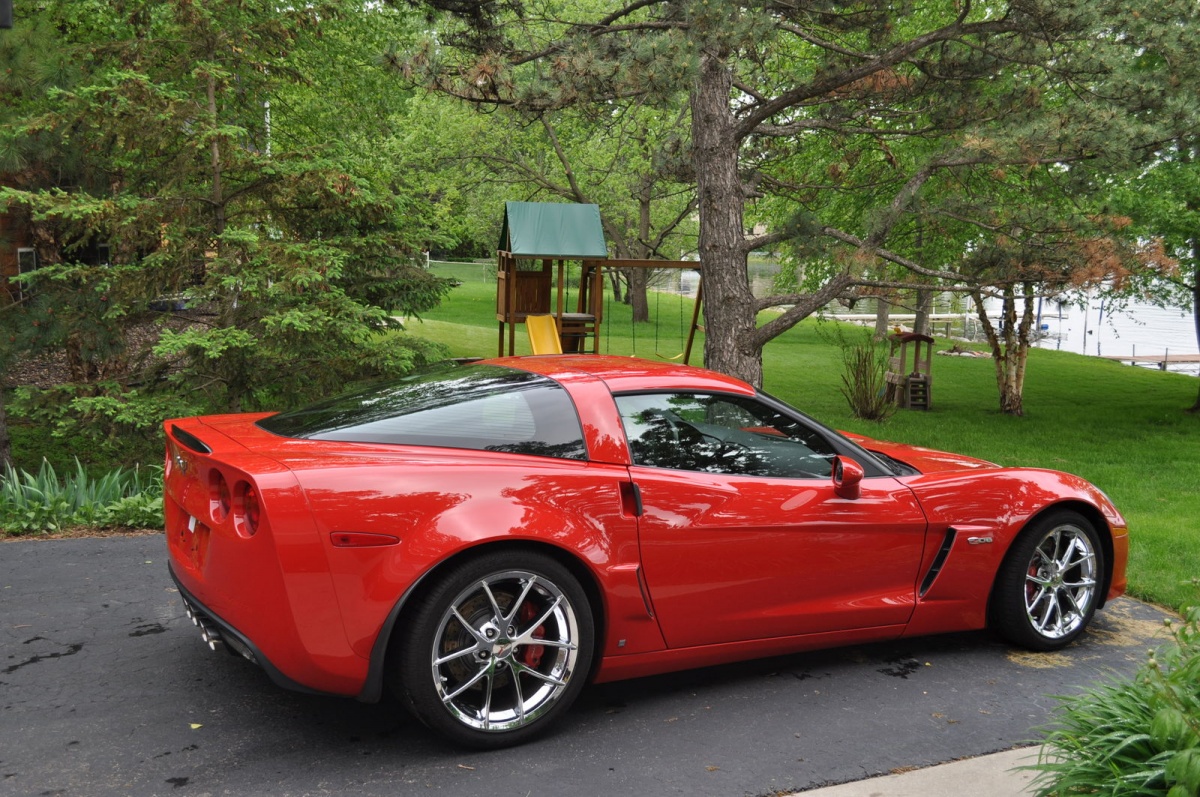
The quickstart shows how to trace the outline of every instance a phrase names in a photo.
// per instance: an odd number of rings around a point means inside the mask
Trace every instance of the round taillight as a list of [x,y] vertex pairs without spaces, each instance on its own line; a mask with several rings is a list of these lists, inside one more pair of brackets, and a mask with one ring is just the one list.
[[235,517],[237,530],[245,536],[252,536],[258,531],[261,521],[261,510],[258,493],[255,487],[245,482],[240,482],[237,486],[235,508]]
[[218,470],[213,470],[210,474],[209,482],[210,490],[210,508],[214,522],[221,522],[230,512],[232,505],[232,498],[230,486],[224,476]]

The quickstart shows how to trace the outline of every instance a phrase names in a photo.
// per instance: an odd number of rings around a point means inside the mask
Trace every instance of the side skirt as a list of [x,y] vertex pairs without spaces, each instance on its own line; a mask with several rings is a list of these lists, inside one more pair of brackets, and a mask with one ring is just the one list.
[[601,660],[594,682],[602,683],[772,656],[896,639],[900,637],[905,629],[904,625],[886,626],[710,645],[619,656],[608,656]]

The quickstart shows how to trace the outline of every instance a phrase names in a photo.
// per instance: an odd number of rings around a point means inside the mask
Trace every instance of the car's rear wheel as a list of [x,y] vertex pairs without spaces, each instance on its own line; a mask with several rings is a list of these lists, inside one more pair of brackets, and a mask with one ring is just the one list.
[[423,598],[411,617],[410,635],[400,641],[397,670],[393,674],[404,698],[421,721],[459,744],[480,748],[495,748],[521,743],[542,732],[566,711],[585,684],[594,646],[594,625],[587,596],[573,575],[555,559],[538,553],[509,551],[485,554],[452,568]]
[[1012,546],[999,572],[993,596],[993,620],[996,630],[1009,641],[1037,651],[1055,650],[1066,646],[1083,633],[1095,612],[1103,579],[1103,552],[1097,532],[1086,518],[1074,511],[1058,511],[1040,518],[1024,530]]

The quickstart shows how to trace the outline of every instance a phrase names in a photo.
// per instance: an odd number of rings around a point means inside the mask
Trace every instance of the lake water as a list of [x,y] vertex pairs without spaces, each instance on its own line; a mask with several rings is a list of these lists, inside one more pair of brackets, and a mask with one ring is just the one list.
[[[1042,301],[1040,321],[1043,337],[1035,344],[1042,348],[1056,349],[1095,356],[1133,355],[1196,354],[1198,347],[1191,311],[1170,307],[1165,308],[1133,301],[1116,312],[1097,296],[1083,306],[1072,304],[1061,305],[1052,301]],[[1193,374],[1200,373],[1200,364],[1172,364],[1170,370]]]
[[1100,301],[1092,300],[1084,309],[1074,305],[1062,307],[1052,302],[1043,302],[1041,322],[1047,337],[1038,343],[1043,347],[1063,349],[1091,355],[1160,354],[1166,350],[1180,354],[1197,352],[1197,343],[1191,312],[1178,308],[1166,308],[1140,303],[1131,304],[1122,310],[1113,312]]

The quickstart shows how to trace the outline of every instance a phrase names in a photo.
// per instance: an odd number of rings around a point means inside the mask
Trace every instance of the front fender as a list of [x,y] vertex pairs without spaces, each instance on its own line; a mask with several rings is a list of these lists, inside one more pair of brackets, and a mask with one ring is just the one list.
[[1020,468],[1003,468],[966,472],[962,471],[927,474],[903,479],[917,497],[929,518],[931,535],[942,538],[953,528],[953,542],[941,569],[927,591],[921,596],[905,634],[910,637],[939,631],[976,629],[986,626],[988,599],[997,573],[1011,544],[1032,519],[1058,506],[1079,509],[1096,521],[1106,549],[1106,598],[1124,593],[1128,544],[1126,521],[1103,492],[1078,476],[1051,470]]

